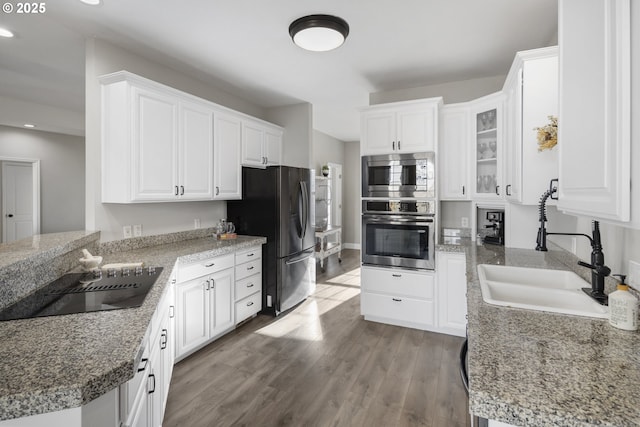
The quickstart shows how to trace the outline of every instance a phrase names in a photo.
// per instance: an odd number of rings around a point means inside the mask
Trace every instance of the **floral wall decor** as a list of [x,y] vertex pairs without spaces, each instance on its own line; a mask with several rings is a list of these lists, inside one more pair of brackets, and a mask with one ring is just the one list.
[[548,115],[549,123],[542,127],[533,128],[537,131],[538,151],[542,151],[544,150],[551,149],[557,145],[557,131],[558,119],[556,116]]

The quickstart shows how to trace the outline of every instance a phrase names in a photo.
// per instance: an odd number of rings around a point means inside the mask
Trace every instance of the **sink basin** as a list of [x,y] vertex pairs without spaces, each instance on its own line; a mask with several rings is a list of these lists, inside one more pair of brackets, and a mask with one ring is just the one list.
[[495,305],[558,313],[599,318],[608,318],[608,307],[601,305],[585,294],[581,289],[585,287],[590,288],[592,285],[576,274],[570,271],[481,264],[477,267],[483,299],[487,303]]

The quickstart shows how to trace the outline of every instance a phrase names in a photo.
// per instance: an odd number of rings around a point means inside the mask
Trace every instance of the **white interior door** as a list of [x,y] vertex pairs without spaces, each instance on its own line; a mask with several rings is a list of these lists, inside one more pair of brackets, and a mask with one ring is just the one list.
[[34,197],[33,188],[33,167],[31,163],[11,162],[2,162],[2,193],[3,243],[6,243],[28,237],[34,234],[34,207],[33,203]]
[[331,206],[331,224],[337,227],[341,227],[342,221],[342,164],[329,163],[328,165],[330,169],[330,175],[332,201]]

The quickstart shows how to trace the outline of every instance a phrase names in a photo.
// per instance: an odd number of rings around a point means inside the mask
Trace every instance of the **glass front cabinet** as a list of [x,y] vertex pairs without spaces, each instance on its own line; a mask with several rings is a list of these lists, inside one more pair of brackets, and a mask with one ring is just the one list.
[[503,170],[502,134],[503,122],[503,107],[504,97],[501,92],[478,99],[471,104],[472,139],[472,158],[474,158],[475,179],[471,184],[475,197],[498,200],[503,200],[503,189],[501,185]]

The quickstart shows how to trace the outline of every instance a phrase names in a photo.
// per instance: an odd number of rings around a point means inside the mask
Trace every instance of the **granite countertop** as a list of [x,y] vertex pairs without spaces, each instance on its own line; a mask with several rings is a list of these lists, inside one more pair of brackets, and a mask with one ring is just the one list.
[[[176,261],[193,262],[266,243],[266,239],[262,237],[239,236],[233,240],[218,241],[209,237],[122,251],[112,244],[108,253],[104,255],[104,263],[142,261],[149,266],[160,266],[164,269],[140,308],[136,308],[48,317],[0,322],[0,361],[0,420],[9,419],[81,406],[109,391],[133,377],[135,361],[139,356],[140,346],[157,305],[168,287],[169,278]],[[58,242],[60,246],[70,242]]]
[[[550,247],[550,252],[504,248],[500,246],[477,246],[468,243],[449,250],[458,251],[463,248],[467,255],[468,305],[468,349],[469,401],[470,411],[480,417],[497,420],[519,426],[640,426],[640,333],[620,330],[610,326],[606,320],[495,306],[483,302],[476,268],[479,263],[570,270],[574,271],[590,282],[590,271],[576,265],[577,258],[564,250]],[[607,280],[607,293],[612,289],[613,281]]]

